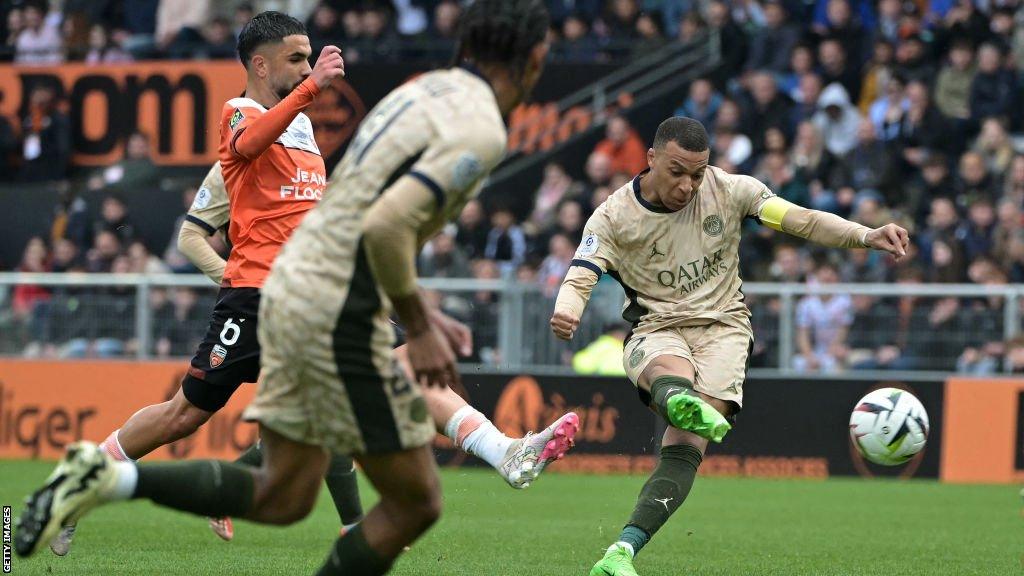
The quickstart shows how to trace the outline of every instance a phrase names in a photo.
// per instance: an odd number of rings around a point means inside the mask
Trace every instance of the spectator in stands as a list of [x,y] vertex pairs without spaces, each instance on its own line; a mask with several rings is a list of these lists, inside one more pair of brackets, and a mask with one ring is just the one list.
[[543,180],[535,195],[533,211],[525,224],[527,231],[533,234],[548,228],[555,224],[557,207],[565,200],[580,197],[583,187],[574,182],[561,165],[555,162],[550,162],[545,166]]
[[705,10],[708,30],[718,32],[721,51],[722,64],[715,74],[716,82],[719,86],[724,86],[727,81],[737,76],[741,71],[748,53],[748,42],[745,32],[730,18],[730,9],[727,3],[722,0],[713,0],[706,5]]
[[[804,297],[798,304],[796,312],[797,342],[799,353],[794,359],[794,368],[801,371],[816,371],[835,372],[842,368],[847,353],[846,340],[849,327],[853,320],[852,303],[848,295],[817,294]],[[809,282],[810,284],[826,286],[837,282],[839,278],[837,269],[831,263],[824,261],[818,264]]]
[[851,102],[848,94],[841,84],[830,84],[823,91],[818,101],[819,111],[812,119],[812,123],[821,133],[825,147],[832,154],[838,156],[844,156],[857,145],[857,133],[861,118],[860,114]]
[[751,38],[750,56],[747,60],[745,66],[747,70],[765,70],[779,74],[786,72],[789,65],[789,58],[792,51],[800,40],[801,32],[800,27],[788,21],[788,15],[785,7],[780,0],[768,0],[763,4],[765,25],[757,30]]
[[95,24],[90,28],[88,50],[84,58],[85,63],[90,64],[101,64],[123,63],[132,61],[131,55],[120,47],[117,43],[112,42],[106,28],[101,24]]
[[[932,199],[930,212],[927,219],[927,227],[918,236],[918,241],[925,265],[936,265],[932,260],[932,244],[940,241],[956,253],[950,253],[951,270],[957,271],[957,276],[962,275],[963,265],[962,257],[959,253],[959,244],[955,238],[956,229],[959,225],[959,217],[952,200],[944,197]],[[945,281],[956,281],[960,278],[952,278]],[[938,265],[944,265],[949,263],[943,262]]]
[[1024,268],[1018,270],[1019,250],[1024,247],[1024,221],[1022,221],[1022,210],[1020,204],[1004,197],[997,206],[997,221],[993,235],[993,242],[992,255],[1004,268],[1010,272],[1010,281],[1016,283],[1020,282]]
[[598,17],[605,3],[603,0],[559,0],[555,2],[547,2],[548,8],[552,22],[560,23],[572,15],[578,15],[587,20],[591,20]]
[[470,260],[484,257],[484,253],[487,245],[490,229],[487,223],[487,218],[483,206],[479,200],[474,199],[469,201],[463,209],[458,220],[458,231],[456,235],[456,243]]
[[[16,320],[20,322],[26,322],[33,313],[36,306],[41,303],[48,301],[50,297],[50,291],[44,286],[28,284],[19,284],[13,287],[11,298],[11,309]],[[36,236],[29,240],[24,250],[21,262],[16,269],[17,272],[30,273],[39,273],[51,271],[47,259],[47,251],[45,243],[41,237]]]
[[569,268],[574,255],[576,244],[566,235],[562,233],[557,233],[551,236],[547,248],[547,255],[542,262],[538,270],[537,277],[539,284],[543,287],[545,295],[552,297],[556,295],[563,279]]
[[798,248],[790,244],[779,244],[775,247],[773,260],[769,269],[770,281],[782,283],[790,283],[803,282],[805,276],[806,266],[803,255]]
[[1008,6],[995,6],[992,10],[989,21],[989,28],[990,32],[988,41],[996,46],[1002,54],[1009,54],[1013,48],[1014,40],[1014,33],[1015,25],[1014,20],[1017,7],[1015,3],[1012,7]]
[[884,92],[870,104],[868,111],[868,118],[873,124],[880,139],[885,142],[895,141],[899,138],[900,122],[909,106],[909,101],[905,93],[906,85],[904,78],[895,73],[886,83]]
[[894,193],[889,193],[889,186],[892,176],[892,160],[890,152],[885,144],[877,139],[873,122],[866,118],[862,118],[858,126],[857,135],[857,145],[844,157],[840,160],[843,171],[842,178],[845,183],[850,185],[855,189],[873,188],[884,191],[889,205],[904,201],[904,198],[895,198],[896,194],[902,196],[906,193],[902,187],[893,187]]
[[782,153],[774,152],[763,155],[758,168],[753,175],[763,182],[777,195],[796,204],[803,206],[809,206],[809,191],[805,182],[796,178],[793,167],[789,162],[786,156]]
[[75,245],[79,252],[83,252],[91,246],[93,233],[92,224],[89,219],[87,202],[65,181],[60,181],[58,185],[58,201],[54,211],[54,217],[50,227],[51,241],[55,247],[60,239],[68,239]]
[[907,107],[898,123],[898,134],[895,143],[899,150],[902,161],[901,173],[908,178],[918,171],[931,153],[938,152],[946,152],[952,150],[956,144],[950,137],[952,127],[944,115],[931,103],[927,85],[920,81],[911,81],[906,86]]
[[23,27],[19,33],[15,42],[15,63],[25,65],[47,65],[58,64],[63,61],[63,43],[59,26],[59,18],[47,18],[48,6],[46,0],[34,0],[26,3],[22,11]]
[[819,73],[822,77],[824,85],[828,86],[834,83],[839,83],[845,90],[849,99],[850,94],[859,95],[861,79],[858,67],[850,63],[846,50],[837,39],[828,38],[819,43],[818,52]]
[[204,326],[208,319],[208,309],[198,304],[198,297],[194,289],[181,287],[173,289],[170,302],[164,294],[161,302],[160,294],[164,291],[154,291],[150,293],[157,295],[154,308],[155,344],[156,355],[161,358],[172,357],[184,357],[190,355],[202,337]]
[[501,274],[509,274],[525,259],[527,247],[526,237],[523,230],[516,222],[513,212],[507,208],[500,207],[493,212],[491,219],[491,229],[487,237],[487,242],[483,254],[486,259],[499,262]]
[[878,10],[877,21],[872,34],[874,38],[888,42],[894,43],[899,40],[901,32],[901,22],[903,18],[903,8],[900,0],[878,0]]
[[584,195],[587,196],[591,195],[596,187],[605,186],[609,186],[613,174],[611,158],[606,154],[596,151],[589,155],[584,169],[585,171],[586,181],[584,185]]
[[91,190],[107,189],[123,194],[135,194],[153,191],[158,185],[160,174],[159,170],[152,160],[150,138],[143,132],[133,132],[128,136],[125,148],[124,157],[116,163],[107,167],[89,179],[88,185]]
[[996,224],[996,216],[994,207],[989,199],[983,197],[975,200],[969,205],[967,219],[959,225],[955,237],[960,243],[962,251],[967,262],[972,262],[983,256],[991,256],[994,249],[994,236]]
[[977,46],[989,36],[989,27],[987,19],[977,8],[973,0],[954,0],[954,4],[946,13],[941,26],[937,31],[941,38],[960,38],[970,41],[972,45]]
[[121,250],[121,242],[116,234],[107,230],[102,230],[95,235],[93,247],[87,254],[86,259],[86,267],[88,272],[93,273],[103,273],[112,272],[114,261],[120,254]]
[[127,254],[130,265],[130,270],[132,273],[153,274],[162,274],[170,272],[168,266],[158,257],[150,253],[150,252],[143,242],[139,240],[134,240],[128,245]]
[[1008,169],[1014,156],[1014,151],[1005,121],[1001,118],[991,117],[982,121],[981,130],[971,149],[981,155],[984,160],[989,173],[997,180],[1001,180]]
[[65,239],[60,239],[55,242],[53,252],[53,256],[51,262],[51,271],[56,273],[75,272],[86,272],[86,266],[79,249],[71,240]]
[[964,40],[960,40],[953,44],[948,55],[948,63],[942,67],[935,84],[934,98],[937,107],[945,116],[964,126],[971,116],[970,103],[971,89],[976,72],[973,62],[974,58],[974,51],[970,43]]
[[69,118],[58,109],[56,94],[51,86],[40,84],[31,89],[26,113],[22,118],[22,159],[21,176],[24,181],[43,181],[65,178],[70,163],[71,149],[71,126]]
[[180,32],[185,28],[200,30],[204,24],[210,20],[211,12],[210,0],[159,0],[156,15],[155,39],[157,47],[162,51],[167,51],[178,38]]
[[[846,49],[847,59],[852,66],[858,67],[866,60],[865,45],[866,33],[860,22],[854,15],[848,0],[827,0],[826,19],[825,25],[813,28],[819,38],[838,41]],[[860,92],[851,90],[851,94],[856,95]]]
[[1017,154],[1011,161],[1002,189],[1003,197],[1014,202],[1019,206],[1024,206],[1024,155]]
[[377,5],[371,5],[362,13],[362,33],[358,41],[354,42],[353,46],[357,49],[358,61],[362,62],[385,63],[398,62],[401,56],[401,47],[398,37],[391,24],[388,12],[384,7]]
[[456,247],[454,234],[450,230],[445,230],[433,238],[420,256],[420,273],[421,277],[446,278],[469,278],[471,274],[469,261],[463,253]]
[[987,167],[984,158],[976,152],[968,151],[961,156],[958,167],[958,177],[955,184],[957,202],[961,205],[969,204],[979,198],[993,199],[997,189],[994,180]]
[[573,355],[572,364],[574,371],[578,374],[583,374],[613,376],[625,376],[626,372],[622,360],[625,339],[629,332],[628,327],[620,323],[613,323],[605,326],[602,335]]
[[98,235],[102,232],[109,232],[115,235],[121,245],[126,246],[136,238],[136,230],[129,218],[127,209],[122,198],[116,195],[110,195],[103,199],[101,210],[101,218],[94,223],[94,234]]
[[839,274],[842,282],[851,283],[885,283],[887,279],[887,271],[883,263],[883,257],[875,252],[865,249],[855,249],[848,252],[849,257],[840,266]]
[[562,23],[561,38],[554,46],[554,53],[558,58],[567,62],[577,62],[582,63],[595,61],[598,55],[598,42],[591,33],[589,25],[580,15],[574,13],[568,15]]
[[730,173],[736,173],[747,169],[752,158],[753,146],[751,139],[745,134],[740,132],[741,116],[740,106],[733,100],[727,99],[722,101],[714,126],[710,133],[712,153],[714,157],[713,161],[715,165]]
[[821,76],[812,71],[800,75],[797,87],[792,96],[795,103],[790,114],[790,117],[785,129],[787,133],[792,134],[796,133],[796,128],[801,122],[812,119],[819,110],[819,101],[823,86]]
[[707,30],[707,24],[698,10],[690,10],[679,22],[677,37],[677,41],[684,45],[696,42],[702,37]]
[[[809,45],[800,43],[796,45],[789,54],[788,67],[784,73],[776,74],[779,90],[786,94],[796,103],[803,103],[804,99],[800,85],[800,80],[804,75],[816,72],[815,52]],[[820,92],[820,85],[818,91]]]
[[[800,183],[814,191],[816,197],[823,189],[834,190],[844,184],[844,175],[843,166],[835,155],[825,148],[821,134],[816,126],[811,122],[803,122],[797,127],[796,137],[789,159],[795,171],[794,176]],[[810,205],[818,209],[827,209],[822,204],[813,201]],[[792,201],[801,205],[809,205],[798,202],[792,198],[786,197]]]
[[633,44],[632,51],[632,57],[638,57],[652,53],[662,48],[667,42],[663,33],[663,27],[661,19],[655,14],[649,13],[643,13],[637,16],[634,35],[638,38]]
[[[1001,357],[1005,354],[1003,299],[1000,295],[968,300],[964,310],[967,345],[957,363],[958,370],[985,373],[991,372],[998,368]],[[1007,278],[1005,273],[996,262],[986,257],[982,257],[972,262],[968,269],[968,275],[971,281],[977,284],[994,287],[1001,287],[1007,285]]]
[[950,173],[947,158],[941,154],[931,154],[924,162],[920,174],[915,175],[908,188],[905,201],[906,211],[920,228],[924,226],[932,207],[932,201],[939,198],[954,199],[956,193],[953,179]]
[[309,40],[313,55],[318,56],[324,47],[328,45],[344,46],[346,39],[341,25],[339,12],[328,2],[320,2],[314,9],[306,23]]
[[606,137],[595,146],[594,152],[607,156],[611,161],[611,171],[635,174],[647,168],[647,148],[641,138],[631,126],[626,118],[620,115],[615,115],[608,119],[606,127]]
[[154,55],[156,46],[157,12],[161,4],[160,0],[133,0],[124,4],[124,48],[136,59],[150,58]]
[[[610,0],[606,11],[601,20],[606,30],[598,33],[601,36],[607,38],[622,46],[624,42],[635,38],[636,23],[639,16],[639,8],[637,0]],[[611,46],[614,51],[619,46]]]
[[16,43],[21,31],[25,28],[24,19],[24,11],[19,5],[10,6],[5,18],[5,27],[0,35],[0,62],[8,62],[14,59],[16,52]]
[[194,273],[199,272],[183,253],[178,249],[178,237],[188,211],[192,205],[198,192],[197,188],[193,187],[186,187],[182,193],[182,199],[183,211],[176,219],[173,226],[170,238],[165,248],[163,255],[163,260],[173,273]]
[[908,81],[933,82],[936,72],[936,66],[929,57],[927,47],[923,39],[917,35],[911,35],[899,42],[896,48],[895,57],[895,72],[903,76]]
[[[473,362],[498,363],[501,358],[501,352],[498,348],[499,295],[493,291],[485,290],[479,290],[473,294],[469,324],[475,327],[474,334],[474,348],[473,353],[467,360]],[[496,280],[502,278],[498,263],[489,259],[479,259],[472,262],[473,277],[478,280]]]
[[1016,81],[1012,72],[1003,67],[1004,58],[998,47],[990,42],[981,45],[978,51],[978,70],[971,84],[970,97],[970,118],[976,127],[980,127],[981,122],[988,117],[1009,117],[1017,112],[1013,109],[1016,102]]
[[591,214],[612,195],[614,191],[608,186],[601,186],[594,190],[590,198],[589,211]]
[[675,112],[675,116],[684,116],[692,118],[700,122],[706,127],[713,126],[717,112],[723,100],[722,96],[714,87],[710,80],[701,78],[690,83],[687,100]]
[[769,72],[757,71],[749,75],[747,95],[744,102],[742,122],[743,132],[749,136],[752,142],[754,151],[759,153],[764,147],[764,132],[771,127],[786,128],[786,121],[790,116],[792,103],[786,95],[779,92],[775,78]]
[[236,40],[233,34],[230,21],[223,17],[217,17],[199,27],[185,27],[180,30],[173,43],[167,50],[170,56],[177,59],[228,59],[236,56]]
[[1003,372],[1013,374],[1020,374],[1024,373],[1024,337],[1018,336],[1006,344],[1006,353],[1003,362]]
[[432,52],[431,59],[440,62],[446,61],[454,51],[458,32],[458,24],[462,11],[461,5],[452,0],[441,1],[434,9],[433,18],[429,32]]
[[861,91],[857,101],[857,107],[862,114],[867,114],[877,98],[886,91],[888,84],[894,73],[894,46],[885,40],[877,40],[873,47],[872,56],[864,66],[862,76]]
[[[252,2],[244,1],[236,5],[233,13],[232,22],[232,31],[236,39],[243,28],[256,14],[255,9]],[[319,51],[314,51],[315,56],[319,54]]]

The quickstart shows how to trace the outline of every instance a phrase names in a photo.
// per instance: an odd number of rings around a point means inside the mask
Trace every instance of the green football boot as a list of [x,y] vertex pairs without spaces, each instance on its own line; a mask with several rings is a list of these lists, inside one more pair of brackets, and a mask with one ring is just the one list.
[[589,576],[638,576],[633,566],[632,556],[626,548],[617,543],[608,549],[604,556],[590,571]]
[[698,396],[685,392],[680,392],[670,397],[667,402],[667,413],[670,424],[676,428],[692,432],[702,437],[717,443],[721,442],[731,426],[719,411]]

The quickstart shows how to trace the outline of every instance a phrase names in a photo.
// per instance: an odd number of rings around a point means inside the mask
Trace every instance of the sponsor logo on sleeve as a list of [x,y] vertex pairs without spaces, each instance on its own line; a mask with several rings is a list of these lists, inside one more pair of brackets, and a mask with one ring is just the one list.
[[236,108],[229,121],[229,126],[233,131],[244,118],[244,114],[240,111],[242,110]]
[[191,210],[198,210],[206,208],[211,201],[212,195],[209,189],[205,187],[201,187],[197,193],[191,206]]
[[576,257],[587,257],[592,256],[597,253],[599,246],[599,240],[597,236],[593,234],[588,234],[583,239],[576,253]]
[[462,154],[457,160],[453,168],[452,183],[453,187],[458,190],[464,190],[468,188],[480,178],[483,174],[483,166],[479,158],[475,154],[467,152]]

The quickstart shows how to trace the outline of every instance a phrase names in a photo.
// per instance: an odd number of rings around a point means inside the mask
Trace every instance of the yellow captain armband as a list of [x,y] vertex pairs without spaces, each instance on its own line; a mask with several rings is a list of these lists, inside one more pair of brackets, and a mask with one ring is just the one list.
[[772,197],[763,203],[760,209],[758,217],[762,224],[778,231],[784,231],[782,224],[784,218],[788,211],[796,206],[796,205],[780,197]]

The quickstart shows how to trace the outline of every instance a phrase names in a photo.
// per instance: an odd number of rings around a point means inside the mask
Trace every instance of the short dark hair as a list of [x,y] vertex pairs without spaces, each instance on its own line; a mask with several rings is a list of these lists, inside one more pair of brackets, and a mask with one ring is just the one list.
[[654,140],[653,147],[661,150],[669,141],[676,142],[683,150],[695,152],[702,152],[709,149],[709,139],[705,127],[698,121],[690,117],[675,116],[667,119],[661,123],[657,129]]
[[461,19],[458,44],[456,51],[456,63],[466,60],[476,62],[508,65],[517,74],[523,74],[531,49],[544,41],[549,28],[549,16],[543,0],[476,0],[466,10]]
[[267,43],[280,42],[287,36],[296,35],[308,35],[305,26],[298,20],[286,14],[275,11],[265,11],[255,16],[244,26],[239,35],[237,46],[238,55],[243,65],[247,68],[253,52],[259,47]]

